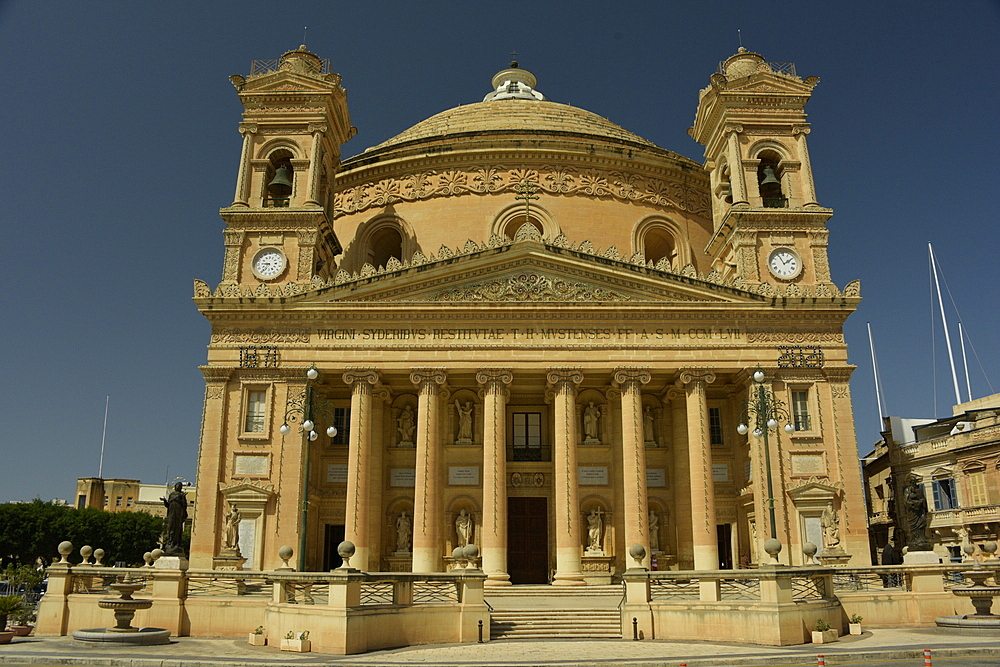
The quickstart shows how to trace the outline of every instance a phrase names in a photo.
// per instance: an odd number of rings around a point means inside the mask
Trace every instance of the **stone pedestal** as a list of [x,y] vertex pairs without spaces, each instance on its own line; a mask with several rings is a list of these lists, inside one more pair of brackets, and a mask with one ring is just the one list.
[[833,567],[842,567],[846,566],[852,557],[850,554],[848,554],[841,549],[827,551],[816,557],[824,566]]
[[928,564],[939,564],[941,561],[941,557],[933,551],[908,551],[903,558],[903,562],[905,565]]
[[612,582],[612,574],[614,557],[605,555],[601,551],[598,555],[593,552],[588,552],[582,557],[581,568],[584,580],[587,585],[610,585]]
[[397,552],[392,555],[384,557],[385,565],[389,572],[411,572],[412,555],[408,552]]
[[189,562],[187,558],[183,556],[162,556],[154,562],[153,567],[156,569],[179,570],[186,571],[189,566]]
[[242,569],[247,559],[242,557],[239,551],[235,549],[223,549],[218,556],[213,557],[212,565],[212,569],[224,571],[237,571]]

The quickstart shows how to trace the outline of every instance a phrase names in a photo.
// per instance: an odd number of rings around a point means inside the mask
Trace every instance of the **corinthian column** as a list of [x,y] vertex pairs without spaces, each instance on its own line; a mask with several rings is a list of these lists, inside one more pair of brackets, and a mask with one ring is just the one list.
[[345,524],[345,539],[356,544],[355,561],[365,572],[370,569],[370,546],[374,543],[369,526],[370,482],[372,478],[371,461],[372,437],[372,402],[373,388],[380,384],[378,373],[371,369],[351,369],[343,374],[343,380],[352,388],[349,437],[347,490]]
[[257,131],[257,126],[255,124],[245,123],[240,125],[239,131],[243,135],[243,139],[238,176],[233,205],[245,207],[249,206],[249,185],[251,170],[251,147],[253,136]]
[[439,503],[441,482],[439,469],[440,439],[438,422],[440,386],[446,381],[445,371],[439,369],[414,369],[410,376],[410,381],[418,387],[419,395],[418,401],[413,535],[412,552],[412,572],[431,572],[440,571],[439,525],[441,521]]
[[319,188],[320,176],[322,169],[322,143],[323,135],[327,129],[326,124],[310,124],[309,129],[313,134],[313,142],[311,154],[307,203],[308,204],[320,205],[319,196]]
[[715,570],[719,567],[714,484],[712,473],[712,457],[710,445],[706,386],[716,380],[713,372],[702,370],[683,370],[680,375],[679,383],[686,391],[688,449],[691,492],[691,508],[694,568],[698,570]]
[[648,510],[645,450],[642,415],[641,386],[651,381],[648,370],[636,368],[618,368],[614,374],[614,382],[621,390],[622,445],[625,548],[637,543],[647,548],[643,566],[648,568],[650,547],[648,529]]
[[576,413],[576,386],[582,382],[583,377],[580,369],[566,368],[549,369],[547,381],[554,391],[555,427],[554,475],[554,506],[556,545],[556,569],[553,585],[585,585],[581,569],[581,550],[578,486],[577,445],[578,441]]
[[486,585],[510,585],[510,578],[507,569],[507,506],[506,483],[506,422],[505,407],[509,392],[506,387],[513,381],[510,369],[483,369],[478,372],[476,378],[481,386],[484,406],[483,473],[483,518],[479,541],[482,552],[482,566],[487,576]]

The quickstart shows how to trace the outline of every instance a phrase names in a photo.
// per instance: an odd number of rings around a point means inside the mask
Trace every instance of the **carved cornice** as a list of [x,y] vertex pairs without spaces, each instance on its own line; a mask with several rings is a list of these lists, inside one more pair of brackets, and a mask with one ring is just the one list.
[[572,282],[557,278],[552,278],[534,273],[523,273],[518,275],[486,281],[463,287],[442,291],[433,296],[431,300],[451,302],[502,301],[580,301],[584,302],[603,301],[629,301],[633,299],[628,295],[581,282]]
[[251,329],[225,328],[214,330],[211,335],[211,344],[231,344],[308,343],[310,339],[310,333],[306,330],[260,328]]
[[528,181],[533,182],[541,192],[557,195],[576,195],[611,198],[631,202],[646,202],[658,206],[675,208],[710,218],[710,200],[707,190],[693,188],[683,182],[622,170],[607,170],[548,165],[533,167],[521,165],[515,167],[496,164],[488,166],[457,166],[452,169],[423,171],[366,182],[343,189],[335,194],[335,209],[338,214],[352,213],[393,204],[447,196],[516,193],[515,188]]
[[199,367],[207,383],[223,383],[227,382],[233,373],[233,369],[229,367],[202,366]]

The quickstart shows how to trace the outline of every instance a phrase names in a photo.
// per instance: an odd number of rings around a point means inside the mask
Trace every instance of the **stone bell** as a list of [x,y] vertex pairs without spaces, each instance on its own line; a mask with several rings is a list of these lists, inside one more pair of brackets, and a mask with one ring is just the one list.
[[291,182],[292,170],[289,164],[282,164],[276,169],[274,178],[267,184],[267,189],[270,194],[275,197],[286,197],[292,192],[292,180]]

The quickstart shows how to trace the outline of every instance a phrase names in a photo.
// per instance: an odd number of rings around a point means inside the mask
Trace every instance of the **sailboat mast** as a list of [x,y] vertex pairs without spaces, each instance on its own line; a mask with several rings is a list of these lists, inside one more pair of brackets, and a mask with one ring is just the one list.
[[875,392],[876,399],[879,418],[879,431],[881,432],[885,427],[883,417],[885,416],[882,403],[881,392],[878,370],[877,361],[874,346],[871,326],[869,321],[867,326],[872,362],[874,374]]
[[940,289],[940,284],[934,255],[932,245],[928,243],[932,274],[936,290],[939,307],[941,313],[943,326],[954,389],[956,404],[962,403],[957,376],[953,352],[947,320]]

